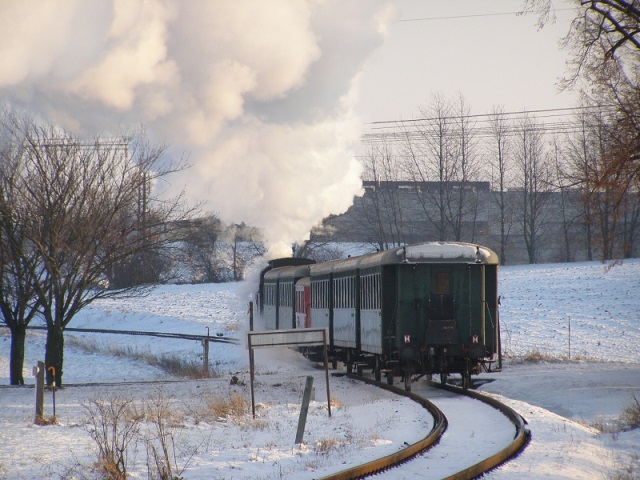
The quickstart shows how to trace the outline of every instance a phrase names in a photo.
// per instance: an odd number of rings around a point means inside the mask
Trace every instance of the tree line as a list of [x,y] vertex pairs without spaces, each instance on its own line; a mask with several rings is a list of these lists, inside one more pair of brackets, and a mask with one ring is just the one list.
[[535,115],[526,112],[508,113],[498,111],[485,115],[459,114],[439,95],[419,120],[397,124],[387,131],[368,138],[368,153],[363,157],[366,194],[356,202],[347,216],[369,240],[375,241],[380,249],[421,239],[444,241],[475,241],[490,238],[503,263],[509,263],[514,242],[523,243],[530,264],[539,261],[543,239],[553,234],[565,253],[562,259],[570,260],[575,256],[578,243],[585,248],[588,260],[632,256],[640,228],[640,178],[628,150],[634,144],[621,145],[619,122],[614,108],[597,105],[574,109],[571,120],[550,125],[541,123]]

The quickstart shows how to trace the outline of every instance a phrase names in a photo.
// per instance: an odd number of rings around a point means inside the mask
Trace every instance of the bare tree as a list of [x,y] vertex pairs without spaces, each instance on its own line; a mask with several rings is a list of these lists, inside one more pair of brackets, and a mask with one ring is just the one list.
[[320,262],[343,258],[343,253],[340,248],[336,245],[335,239],[332,235],[334,228],[326,223],[317,225],[311,229],[308,239],[299,244],[293,244],[293,258],[307,258]]
[[183,249],[188,259],[187,263],[191,265],[195,272],[195,279],[204,283],[217,282],[222,281],[220,264],[221,260],[220,255],[220,238],[223,233],[224,227],[220,219],[213,215],[208,216],[191,222],[183,229],[184,233],[181,236],[181,240],[184,245]]
[[[620,126],[632,133],[628,139],[630,143],[627,156],[619,156],[616,162],[609,167],[628,171],[630,162],[635,176],[640,175],[640,117],[637,112],[637,106],[640,99],[640,73],[637,67],[640,62],[640,3],[635,0],[574,0],[578,6],[576,16],[563,43],[571,54],[567,75],[559,85],[563,88],[576,88],[583,84],[583,90],[597,103],[615,105]],[[553,10],[553,0],[525,0],[523,10],[540,14],[541,25],[545,23]]]
[[555,211],[554,217],[559,217],[560,221],[559,229],[561,234],[561,248],[559,260],[563,262],[570,262],[575,260],[576,251],[576,244],[578,244],[578,238],[583,236],[579,234],[579,223],[585,219],[576,201],[577,194],[577,190],[569,172],[571,166],[563,147],[558,136],[553,136],[551,143],[551,152],[550,152],[553,183],[558,191],[556,197],[559,202],[551,204]]
[[622,244],[624,258],[633,258],[640,234],[640,183],[636,180],[634,187],[626,192],[622,208]]
[[23,371],[26,335],[26,329],[37,313],[39,305],[34,285],[33,273],[39,274],[39,264],[35,249],[28,238],[24,223],[20,217],[22,213],[21,208],[22,194],[18,180],[18,173],[21,169],[21,146],[12,145],[5,136],[7,130],[1,126],[7,123],[10,112],[3,112],[0,122],[0,131],[3,135],[0,141],[0,313],[11,334],[10,359],[10,385],[24,385]]
[[383,137],[382,141],[370,144],[368,154],[364,162],[364,169],[363,178],[368,194],[358,203],[359,207],[358,221],[362,229],[369,231],[369,237],[376,242],[379,249],[384,250],[405,243],[407,234],[404,218],[404,207],[398,183],[401,179],[401,169],[394,152],[387,141]]
[[470,182],[476,180],[479,175],[479,162],[475,122],[472,117],[470,108],[462,95],[458,95],[458,101],[453,108],[453,126],[451,178],[453,181],[446,186],[446,218],[452,232],[454,240],[459,241],[466,239],[473,242],[476,240],[476,227],[479,205],[479,201],[473,189],[469,188]]
[[479,171],[479,160],[476,139],[476,127],[468,105],[461,94],[456,103],[449,102],[440,95],[436,95],[426,108],[421,109],[421,118],[405,126],[402,145],[402,156],[404,160],[405,169],[416,184],[416,197],[428,222],[434,227],[437,233],[437,239],[441,241],[449,239],[459,241],[463,239],[473,240],[475,236],[479,204],[477,196],[469,184],[477,178]]
[[500,247],[499,252],[501,264],[508,264],[507,249],[513,218],[513,204],[507,198],[506,193],[510,172],[512,166],[509,157],[510,142],[509,140],[511,128],[502,108],[496,107],[490,117],[491,130],[490,161],[492,169],[493,195],[499,211],[500,237],[499,243]]
[[547,213],[544,208],[550,196],[550,183],[549,171],[544,153],[542,130],[527,114],[522,119],[518,131],[516,158],[518,163],[521,198],[520,208],[517,214],[519,218],[528,257],[530,263],[536,263],[539,255],[539,245],[545,225]]
[[[261,243],[261,235],[259,229],[248,226],[243,222],[240,224],[234,224],[229,229],[230,244],[232,253],[232,276],[234,281],[238,281],[244,279],[244,274],[245,268],[255,254],[262,255],[265,251]],[[258,245],[258,251],[255,250]]]
[[420,111],[422,118],[405,131],[405,141],[403,145],[403,156],[405,160],[406,168],[414,182],[425,185],[429,182],[437,182],[437,189],[425,188],[416,190],[417,198],[428,221],[436,228],[438,240],[443,241],[447,238],[446,225],[446,219],[445,188],[451,178],[451,137],[452,119],[451,108],[447,101],[440,95],[435,95],[430,105]]
[[148,199],[149,214],[143,219],[137,214],[138,196],[146,181],[156,181],[171,172],[170,168],[158,169],[165,148],[151,146],[142,138],[107,140],[100,138],[85,140],[74,137],[56,128],[39,124],[27,117],[4,126],[12,145],[20,149],[20,168],[16,173],[16,185],[21,191],[20,213],[16,218],[37,257],[29,276],[35,290],[39,311],[47,326],[45,361],[47,368],[47,383],[61,385],[63,372],[64,329],[78,312],[96,299],[142,293],[147,286],[139,285],[108,289],[109,273],[118,265],[136,256],[160,252],[172,240],[164,230],[167,221],[189,215],[180,198],[160,202],[152,198]]
[[[640,51],[640,4],[635,0],[574,0],[578,6],[577,15],[573,22],[567,41],[574,42],[575,52],[574,67],[581,68],[604,64],[609,61],[626,55],[623,51]],[[539,15],[539,25],[544,26],[549,20],[554,18],[554,9],[553,0],[523,0],[523,12],[533,12]]]

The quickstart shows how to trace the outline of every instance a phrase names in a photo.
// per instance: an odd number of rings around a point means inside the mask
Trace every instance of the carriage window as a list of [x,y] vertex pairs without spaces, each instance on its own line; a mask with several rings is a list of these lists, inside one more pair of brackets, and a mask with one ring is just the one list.
[[293,295],[293,284],[289,282],[283,283],[280,284],[279,295],[279,305],[282,307],[292,307]]
[[264,291],[264,304],[267,305],[274,305],[276,304],[275,299],[276,284],[265,284]]
[[379,299],[379,283],[380,273],[363,275],[361,279],[360,290],[361,308],[364,310],[372,310],[380,308]]
[[434,272],[432,276],[432,293],[444,295],[450,294],[450,272]]
[[352,277],[342,277],[333,279],[334,308],[354,308],[355,277],[351,276]]
[[328,296],[329,288],[329,280],[321,280],[320,281],[312,282],[312,308],[320,308],[324,309],[329,308],[329,300]]

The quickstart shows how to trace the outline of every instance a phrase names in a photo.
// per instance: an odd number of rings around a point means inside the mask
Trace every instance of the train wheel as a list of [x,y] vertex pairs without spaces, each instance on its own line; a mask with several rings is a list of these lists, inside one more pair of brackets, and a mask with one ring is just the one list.
[[345,362],[348,375],[353,373],[353,365],[350,351],[347,351],[346,356],[346,358]]
[[412,381],[411,376],[411,371],[409,370],[405,370],[404,373],[404,387],[405,391],[411,391],[411,385]]
[[376,381],[381,381],[381,362],[379,357],[375,355],[374,368],[374,377]]
[[463,390],[468,390],[471,385],[471,381],[470,374],[467,369],[466,371],[462,373],[462,386]]
[[445,373],[440,373],[440,381],[441,385],[445,385],[447,383],[448,375]]
[[393,369],[392,371],[391,369],[386,372],[386,376],[387,384],[389,385],[393,385],[394,379]]
[[467,361],[464,369],[461,375],[462,375],[462,386],[463,390],[468,390],[471,386],[471,372],[469,364],[469,362]]

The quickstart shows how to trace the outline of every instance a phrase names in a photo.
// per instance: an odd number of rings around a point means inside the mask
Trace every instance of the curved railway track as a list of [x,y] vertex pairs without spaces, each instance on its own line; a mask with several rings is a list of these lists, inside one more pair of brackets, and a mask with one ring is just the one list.
[[[429,450],[439,442],[448,426],[448,421],[440,409],[433,403],[422,396],[366,377],[350,374],[350,377],[408,397],[416,401],[430,411],[434,417],[434,426],[427,436],[423,439],[394,454],[323,477],[318,480],[343,480],[363,478],[394,468]],[[445,478],[449,480],[463,480],[476,478],[483,474],[488,472],[518,455],[526,446],[530,437],[530,433],[526,427],[526,422],[519,414],[509,407],[490,397],[471,390],[464,390],[453,386],[430,384],[436,388],[459,395],[464,395],[484,403],[498,410],[514,425],[515,431],[512,441],[498,452]]]

